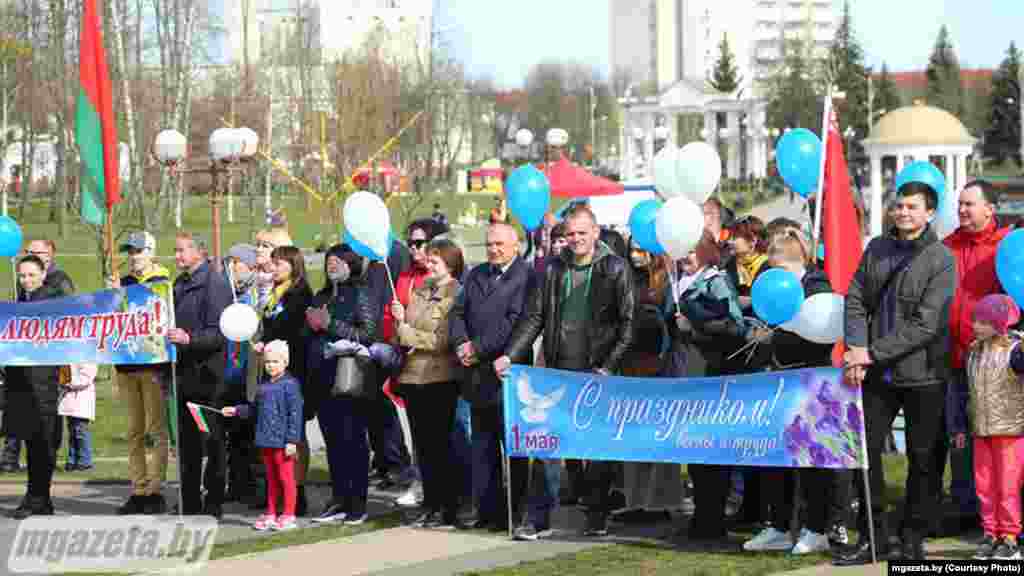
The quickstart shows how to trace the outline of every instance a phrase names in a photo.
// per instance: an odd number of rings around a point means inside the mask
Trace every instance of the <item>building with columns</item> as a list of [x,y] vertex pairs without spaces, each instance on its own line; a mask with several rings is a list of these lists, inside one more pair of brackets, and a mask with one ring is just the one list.
[[[839,21],[838,0],[609,0],[611,28],[610,56],[613,78],[624,80],[627,87],[619,100],[624,112],[619,147],[623,152],[620,171],[625,179],[648,177],[652,156],[666,140],[678,146],[700,138],[717,147],[724,163],[724,174],[729,178],[764,177],[774,141],[782,128],[765,125],[766,105],[761,83],[781,66],[784,41],[800,38],[819,56],[826,53]],[[738,88],[729,94],[718,93],[706,83],[719,57],[719,43],[727,37],[741,79]],[[638,96],[643,87],[656,87],[656,95]]]

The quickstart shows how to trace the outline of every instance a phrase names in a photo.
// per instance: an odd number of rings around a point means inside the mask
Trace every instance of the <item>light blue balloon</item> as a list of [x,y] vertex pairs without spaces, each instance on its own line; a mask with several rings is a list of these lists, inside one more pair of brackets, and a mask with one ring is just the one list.
[[822,154],[822,144],[820,138],[808,129],[798,128],[785,133],[779,140],[776,146],[776,163],[780,175],[788,186],[802,197],[806,198],[817,190],[818,186]]
[[17,256],[21,249],[23,241],[23,233],[16,221],[8,216],[0,216],[0,257],[11,258]]
[[343,243],[348,244],[355,253],[371,260],[380,262],[384,260],[387,255],[377,255],[374,251],[364,244],[352,237],[350,233],[346,230],[343,235]]
[[996,270],[997,276],[1003,288],[1020,307],[1024,300],[1024,230],[1020,229],[1013,231],[1001,240],[997,248],[996,261]]
[[756,315],[767,324],[774,326],[781,325],[795,317],[798,313],[805,299],[805,294],[801,283],[797,276],[791,272],[776,268],[760,274],[753,284],[751,294],[753,308]]
[[933,163],[926,161],[915,161],[905,166],[897,175],[895,181],[896,191],[905,184],[909,182],[919,182],[928,185],[935,191],[937,198],[937,206],[942,206],[945,192],[946,179],[942,172]]
[[525,164],[512,172],[505,183],[506,197],[509,210],[523,225],[526,229],[532,231],[539,227],[550,206],[550,184],[546,175],[531,164]]
[[665,252],[657,238],[656,229],[656,218],[662,203],[654,199],[649,199],[635,205],[631,211],[628,222],[632,238],[639,247],[650,253],[659,255]]

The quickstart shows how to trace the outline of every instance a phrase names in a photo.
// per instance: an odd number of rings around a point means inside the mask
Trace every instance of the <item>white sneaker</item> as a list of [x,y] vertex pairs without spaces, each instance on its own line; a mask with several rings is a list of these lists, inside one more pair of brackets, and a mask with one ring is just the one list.
[[423,498],[423,493],[422,484],[419,482],[414,482],[412,486],[407,491],[394,500],[396,505],[402,507],[415,507],[421,505]]
[[763,530],[752,539],[743,544],[743,549],[747,551],[787,551],[792,549],[793,545],[788,533],[779,531],[772,527],[769,527]]
[[795,555],[810,554],[824,552],[830,550],[830,543],[827,535],[813,532],[806,529],[802,529],[799,540],[792,548],[791,553]]

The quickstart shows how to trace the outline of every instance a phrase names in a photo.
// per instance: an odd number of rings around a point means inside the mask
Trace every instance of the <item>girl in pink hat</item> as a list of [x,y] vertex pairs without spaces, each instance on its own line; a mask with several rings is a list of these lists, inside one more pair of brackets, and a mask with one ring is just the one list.
[[[969,405],[969,420],[974,436],[975,481],[985,536],[974,557],[978,559],[1008,560],[1021,559],[1016,541],[1022,530],[1020,493],[1024,479],[1024,382],[1019,375],[1024,374],[1024,356],[1018,335],[1008,329],[1020,320],[1020,309],[1010,297],[1002,294],[992,294],[979,301],[973,311],[974,342],[970,346],[966,365],[970,398]],[[966,438],[962,431],[954,431],[953,444],[963,449]]]

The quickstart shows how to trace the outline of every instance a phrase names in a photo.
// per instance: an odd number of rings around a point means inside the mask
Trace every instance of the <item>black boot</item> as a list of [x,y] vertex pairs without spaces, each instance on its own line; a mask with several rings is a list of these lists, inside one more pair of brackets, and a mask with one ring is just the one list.
[[51,500],[26,496],[17,508],[12,512],[10,517],[17,520],[22,520],[37,515],[54,515],[54,508]]
[[[860,536],[857,544],[846,548],[839,552],[833,560],[833,564],[837,566],[846,566],[863,565],[872,563],[872,546],[866,521],[859,530]],[[876,517],[875,521],[881,523],[876,525],[874,530],[875,542],[875,560],[880,563],[890,559],[890,547],[888,537],[888,532],[885,528],[885,514],[880,517]]]
[[902,540],[900,551],[903,560],[910,561],[922,561],[925,557],[923,545],[923,538],[914,533],[906,532]]

